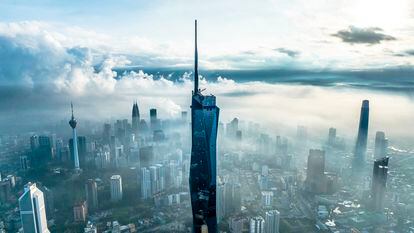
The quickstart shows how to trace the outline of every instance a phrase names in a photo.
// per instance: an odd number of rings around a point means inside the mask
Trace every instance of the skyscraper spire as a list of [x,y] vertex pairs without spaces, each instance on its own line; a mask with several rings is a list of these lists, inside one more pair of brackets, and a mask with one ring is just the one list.
[[198,83],[199,79],[198,74],[198,57],[197,40],[197,20],[195,20],[195,49],[194,58],[195,56],[194,63],[194,94],[198,93]]

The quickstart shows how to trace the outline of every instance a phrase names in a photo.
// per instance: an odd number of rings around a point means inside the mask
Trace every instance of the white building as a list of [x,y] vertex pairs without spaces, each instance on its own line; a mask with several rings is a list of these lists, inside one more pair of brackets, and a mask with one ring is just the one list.
[[265,229],[266,233],[279,233],[279,229],[280,213],[276,210],[270,210],[272,211],[267,211],[265,214]]
[[271,191],[262,191],[262,204],[264,207],[268,207],[272,205],[273,196],[273,192]]
[[263,217],[259,216],[255,217],[250,219],[250,233],[264,233],[264,221]]
[[46,216],[44,199],[42,191],[36,187],[36,184],[29,183],[25,186],[23,195],[19,199],[20,213],[23,231],[25,233],[50,233],[50,232],[47,226],[47,220]]
[[113,175],[111,178],[111,201],[116,202],[122,200],[123,193],[122,188],[122,179],[120,175]]
[[151,197],[152,196],[151,189],[151,180],[150,171],[149,169],[144,167],[145,168],[141,168],[141,198],[143,199],[147,199]]

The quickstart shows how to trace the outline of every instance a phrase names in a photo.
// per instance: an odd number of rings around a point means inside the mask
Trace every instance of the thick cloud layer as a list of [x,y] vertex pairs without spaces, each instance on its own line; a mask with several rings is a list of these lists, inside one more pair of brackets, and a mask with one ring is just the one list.
[[[80,123],[88,120],[101,121],[117,118],[130,118],[132,101],[137,99],[142,113],[145,118],[150,108],[154,107],[159,109],[160,118],[178,117],[180,111],[189,109],[192,86],[191,73],[180,73],[178,78],[158,71],[146,72],[138,70],[118,69],[131,63],[128,59],[115,53],[106,53],[82,45],[75,45],[40,27],[26,27],[20,24],[10,26],[7,30],[0,28],[0,112],[0,128],[3,134],[15,128],[22,130],[31,130],[36,126],[68,119],[70,112],[70,101],[74,102],[76,115]],[[305,73],[291,85],[290,76],[280,75],[285,81],[264,82],[268,78],[261,78],[258,73],[251,71],[250,78],[243,79],[233,73],[220,72],[213,77],[201,79],[201,88],[207,88],[205,94],[214,93],[217,97],[222,112],[221,119],[224,123],[238,116],[241,120],[259,122],[272,134],[293,132],[297,125],[307,125],[315,137],[324,137],[329,126],[337,127],[340,134],[353,138],[356,133],[360,104],[363,99],[371,99],[371,131],[373,136],[375,130],[384,130],[393,142],[409,142],[414,140],[412,118],[414,114],[414,103],[406,93],[392,92],[385,93],[365,88],[356,89],[341,85],[342,80],[338,80],[336,76],[319,77],[316,83],[314,77]],[[328,79],[331,85],[324,85]],[[270,78],[276,74],[268,73]]]

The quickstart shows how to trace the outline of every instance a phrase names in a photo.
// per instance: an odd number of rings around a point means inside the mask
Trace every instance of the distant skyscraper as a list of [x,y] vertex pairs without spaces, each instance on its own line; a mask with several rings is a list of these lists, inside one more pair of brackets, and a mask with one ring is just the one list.
[[71,119],[69,122],[69,124],[73,130],[73,135],[72,139],[73,145],[74,165],[76,170],[79,170],[80,168],[79,162],[78,147],[78,143],[76,130],[77,122],[75,118],[74,119],[73,109],[73,105],[71,102],[71,107],[72,115]]
[[265,214],[265,232],[268,233],[279,233],[279,229],[280,213],[276,210],[270,210],[272,211],[267,211]]
[[47,226],[47,222],[45,208],[44,199],[42,191],[36,187],[36,184],[29,183],[25,186],[23,195],[19,199],[20,214],[21,218],[22,226],[24,233],[50,233]]
[[157,113],[157,109],[150,109],[150,124],[151,130],[155,130],[158,129],[158,124]]
[[116,202],[122,200],[123,195],[122,184],[122,179],[120,175],[114,175],[112,176],[110,181],[111,185],[111,201]]
[[359,123],[358,134],[355,149],[354,167],[358,167],[362,166],[364,161],[365,161],[365,157],[367,146],[368,129],[369,121],[369,101],[367,100],[363,100],[361,108],[360,119]]
[[255,217],[250,219],[250,233],[265,233],[264,226],[264,221],[263,217],[259,216]]
[[87,205],[89,210],[96,210],[98,207],[98,194],[97,185],[94,179],[88,179],[85,186],[86,193],[86,197]]
[[136,101],[133,105],[132,112],[132,129],[134,134],[136,134],[138,133],[140,118],[139,110],[137,102]]
[[262,196],[262,206],[267,207],[271,206],[273,202],[273,198],[274,194],[273,191],[263,191],[261,192]]
[[334,145],[336,141],[336,130],[337,132],[336,128],[329,128],[328,141],[328,145],[330,146],[334,146]]
[[310,152],[309,153],[307,165],[307,173],[306,182],[307,188],[310,192],[319,193],[324,192],[326,188],[325,186],[326,182],[325,177],[325,151],[321,150],[312,149],[308,151]]
[[375,160],[373,169],[372,184],[371,194],[372,202],[372,206],[373,210],[378,211],[382,211],[386,188],[387,177],[388,171],[388,166],[389,158],[385,157],[380,159]]
[[217,228],[216,205],[216,175],[217,177],[216,153],[217,145],[216,147],[217,132],[219,113],[219,109],[216,105],[216,98],[212,95],[206,96],[202,95],[201,91],[198,86],[198,62],[197,39],[197,21],[195,21],[195,39],[194,84],[194,90],[192,96],[191,114],[192,136],[191,162],[189,180],[193,219],[193,233],[200,233],[203,225],[207,225],[209,233],[215,233],[219,230]]
[[375,143],[374,158],[377,159],[382,158],[387,156],[388,140],[385,136],[385,133],[381,131],[377,131],[379,132],[376,132]]

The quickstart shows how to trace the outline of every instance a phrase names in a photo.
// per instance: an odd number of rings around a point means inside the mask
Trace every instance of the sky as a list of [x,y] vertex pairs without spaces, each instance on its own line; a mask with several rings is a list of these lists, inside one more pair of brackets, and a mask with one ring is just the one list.
[[298,125],[307,125],[316,132],[323,132],[332,126],[338,127],[338,132],[351,137],[356,134],[360,104],[363,99],[370,99],[372,107],[372,130],[383,130],[392,138],[413,141],[414,91],[414,2],[410,0],[287,0],[167,1],[97,0],[81,1],[23,0],[17,1],[1,0],[0,8],[0,133],[12,128],[23,127],[64,119],[69,113],[70,100],[74,102],[79,119],[93,119],[106,120],[113,117],[129,117],[132,102],[137,99],[144,117],[150,107],[158,107],[161,117],[178,116],[181,111],[189,110],[192,79],[194,19],[199,19],[199,54],[202,82],[208,93],[214,93],[222,110],[221,120],[225,122],[235,117],[274,126],[271,133],[278,133],[285,125],[293,129]]

